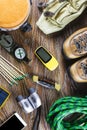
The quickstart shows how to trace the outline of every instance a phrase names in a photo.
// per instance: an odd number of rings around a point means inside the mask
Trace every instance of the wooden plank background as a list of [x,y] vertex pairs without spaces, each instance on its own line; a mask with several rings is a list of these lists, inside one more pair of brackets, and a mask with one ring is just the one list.
[[[83,27],[86,27],[87,25],[87,14],[86,9],[81,16],[72,22],[61,31],[54,34],[48,36],[44,34],[39,29],[36,25],[36,23],[39,18],[41,14],[37,7],[38,2],[42,2],[39,0],[33,0],[31,13],[29,17],[29,22],[31,23],[32,27],[32,31],[31,31],[27,33],[23,33],[19,30],[9,32],[13,37],[15,42],[16,42],[22,45],[26,50],[29,58],[32,59],[32,62],[28,64],[22,63],[17,62],[14,58],[10,55],[0,46],[0,55],[4,56],[4,57],[25,73],[29,72],[33,72],[35,74],[39,75],[39,76],[47,78],[57,82],[61,84],[61,88],[60,92],[58,92],[55,90],[50,90],[42,87],[38,85],[33,83],[30,79],[27,79],[20,81],[18,86],[9,87],[8,83],[0,76],[0,86],[2,86],[8,90],[9,92],[10,90],[11,95],[9,99],[4,106],[0,111],[0,124],[10,116],[14,111],[18,112],[21,116],[26,122],[27,124],[27,128],[26,126],[25,130],[32,130],[33,123],[35,118],[36,110],[33,112],[29,114],[25,114],[16,101],[15,98],[20,94],[24,96],[28,96],[27,88],[33,87],[37,89],[37,91],[40,96],[42,103],[41,113],[40,118],[39,126],[39,130],[50,130],[50,128],[45,119],[49,109],[53,102],[63,96],[71,95],[73,90],[72,86],[71,88],[71,83],[69,78],[66,72],[67,67],[67,63],[62,53],[62,47],[63,43],[65,40],[67,38],[75,31]],[[59,63],[59,67],[55,70],[52,72],[45,68],[41,63],[35,56],[34,54],[34,50],[41,45],[45,47],[55,56]],[[47,1],[43,0],[44,3],[44,1],[46,2]],[[68,62],[71,63],[71,61]]]

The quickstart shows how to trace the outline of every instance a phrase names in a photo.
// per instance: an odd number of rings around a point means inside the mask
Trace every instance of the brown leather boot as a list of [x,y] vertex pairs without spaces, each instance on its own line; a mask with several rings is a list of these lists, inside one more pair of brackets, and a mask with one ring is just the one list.
[[72,65],[71,66],[69,69],[69,71],[70,75],[75,82],[80,83],[87,83],[87,56],[86,58],[82,58],[84,59],[79,60]]
[[65,57],[69,59],[73,59],[77,58],[82,57],[82,56],[87,54],[87,27],[85,28],[83,28],[75,32],[67,39],[66,40],[63,45],[63,49],[64,55],[67,56]]

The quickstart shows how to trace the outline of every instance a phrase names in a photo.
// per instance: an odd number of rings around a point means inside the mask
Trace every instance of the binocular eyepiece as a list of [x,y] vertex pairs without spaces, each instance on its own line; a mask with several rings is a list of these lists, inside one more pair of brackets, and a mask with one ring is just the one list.
[[25,113],[29,113],[35,110],[36,109],[41,106],[41,101],[39,95],[37,93],[35,88],[30,88],[28,89],[29,95],[29,96],[25,98],[21,95],[19,95],[16,99],[19,104],[23,109]]

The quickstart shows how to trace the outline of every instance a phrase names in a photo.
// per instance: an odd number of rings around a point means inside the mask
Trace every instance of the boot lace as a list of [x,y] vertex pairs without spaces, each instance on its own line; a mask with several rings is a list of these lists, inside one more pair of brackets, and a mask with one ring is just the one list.
[[81,63],[81,68],[83,71],[85,77],[87,77],[87,63]]
[[78,40],[76,39],[74,39],[74,43],[76,47],[78,52],[81,53],[84,51],[87,51],[87,33],[84,33],[83,36],[79,36]]

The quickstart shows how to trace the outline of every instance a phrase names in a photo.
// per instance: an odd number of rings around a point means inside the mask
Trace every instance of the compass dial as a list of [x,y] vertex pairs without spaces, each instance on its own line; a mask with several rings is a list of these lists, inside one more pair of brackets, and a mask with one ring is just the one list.
[[26,54],[24,49],[22,48],[17,48],[15,51],[15,56],[16,58],[21,60],[25,58]]

